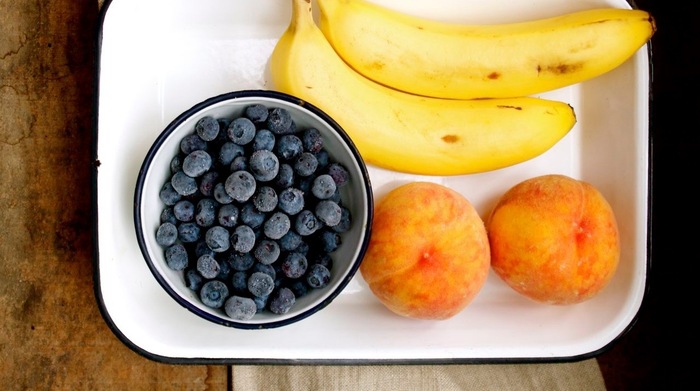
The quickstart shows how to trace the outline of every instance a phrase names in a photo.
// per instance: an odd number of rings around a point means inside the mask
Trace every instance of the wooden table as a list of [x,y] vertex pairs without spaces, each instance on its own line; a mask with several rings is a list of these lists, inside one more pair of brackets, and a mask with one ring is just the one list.
[[[4,186],[0,198],[0,387],[5,390],[94,389],[226,389],[230,387],[230,368],[223,365],[170,365],[152,361],[130,350],[115,337],[101,317],[93,292],[93,257],[91,175],[97,53],[96,40],[99,23],[99,2],[83,0],[23,1],[0,0],[0,177]],[[697,83],[698,23],[682,25],[676,15],[690,14],[687,3],[644,0],[636,3],[657,16],[659,31],[653,40],[655,72],[652,133],[654,137],[654,207],[651,287],[635,327],[599,359],[609,390],[654,389],[656,384],[680,384],[681,375],[670,372],[676,365],[666,365],[668,360],[657,359],[684,336],[684,313],[672,312],[668,303],[688,298],[683,280],[689,267],[678,265],[698,262],[697,250],[688,245],[697,241],[697,228],[688,229],[675,225],[673,216],[696,227],[698,219],[698,200],[689,189],[697,187],[687,183],[679,193],[670,191],[679,188],[672,170],[679,170],[679,179],[697,178],[698,135],[696,118],[682,119],[698,112]],[[694,302],[688,300],[679,306],[694,308]],[[682,100],[681,93],[691,94]]]

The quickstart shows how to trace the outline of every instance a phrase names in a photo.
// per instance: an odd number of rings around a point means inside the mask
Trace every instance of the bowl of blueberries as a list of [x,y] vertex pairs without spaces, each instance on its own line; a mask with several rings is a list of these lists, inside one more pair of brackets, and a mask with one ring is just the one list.
[[373,215],[373,195],[367,168],[353,142],[337,123],[317,107],[287,94],[264,90],[246,90],[227,93],[204,100],[175,118],[158,136],[146,154],[137,178],[134,203],[134,220],[138,244],[149,268],[157,281],[171,297],[188,310],[206,320],[226,326],[244,329],[268,329],[295,323],[323,309],[337,297],[355,275],[368,246]]

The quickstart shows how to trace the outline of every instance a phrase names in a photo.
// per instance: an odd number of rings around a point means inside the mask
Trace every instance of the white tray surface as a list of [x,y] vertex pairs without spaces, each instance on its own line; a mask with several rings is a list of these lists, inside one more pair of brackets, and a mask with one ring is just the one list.
[[[603,348],[627,329],[640,307],[645,288],[647,267],[648,159],[648,55],[646,46],[618,69],[589,81],[539,96],[569,102],[577,112],[578,122],[571,132],[548,152],[530,161],[508,168],[481,174],[450,177],[415,176],[369,167],[376,199],[403,182],[426,180],[442,183],[466,195],[484,218],[501,194],[520,181],[541,174],[560,173],[591,182],[600,189],[614,208],[622,236],[621,265],[610,285],[593,300],[569,307],[537,304],[519,296],[492,273],[476,299],[461,313],[447,321],[423,321],[401,318],[387,311],[372,295],[359,273],[343,293],[323,311],[296,324],[273,330],[238,330],[203,321],[175,302],[156,282],[145,262],[136,241],[133,220],[133,198],[137,172],[150,145],[163,128],[181,112],[210,96],[241,89],[271,89],[266,72],[268,56],[290,20],[290,0],[266,0],[246,1],[212,0],[197,2],[186,0],[114,0],[106,11],[100,61],[97,156],[100,163],[97,179],[98,236],[97,289],[106,314],[123,338],[148,355],[174,360],[205,359],[243,361],[269,360],[450,361],[509,359],[552,359],[583,356]],[[501,23],[550,16],[570,11],[607,6],[629,8],[622,0],[425,0],[419,1],[373,0],[400,10],[437,19],[475,23]]]

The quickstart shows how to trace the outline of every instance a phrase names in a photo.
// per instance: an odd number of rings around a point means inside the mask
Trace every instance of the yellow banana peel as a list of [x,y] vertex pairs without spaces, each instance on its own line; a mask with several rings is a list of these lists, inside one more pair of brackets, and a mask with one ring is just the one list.
[[656,29],[653,17],[648,12],[637,9],[602,8],[580,11],[544,19],[523,22],[492,25],[467,25],[434,21],[406,14],[363,0],[318,0],[320,12],[319,26],[338,54],[358,72],[379,83],[414,94],[455,99],[516,97],[538,94],[591,79],[618,67],[645,45]]
[[387,169],[409,173],[429,175],[454,175],[484,172],[518,164],[544,153],[569,132],[576,122],[573,108],[566,103],[529,97],[503,99],[457,100],[423,97],[394,90],[369,80],[352,69],[338,56],[313,20],[310,0],[292,0],[292,20],[275,47],[269,62],[273,88],[295,96],[318,107],[335,119],[351,138],[366,162]]

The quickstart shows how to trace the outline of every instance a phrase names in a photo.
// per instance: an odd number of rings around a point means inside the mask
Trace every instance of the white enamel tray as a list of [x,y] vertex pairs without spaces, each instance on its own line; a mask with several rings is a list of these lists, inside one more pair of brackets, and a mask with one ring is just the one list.
[[[233,90],[272,88],[266,75],[266,63],[274,45],[287,26],[291,11],[291,0],[234,1],[230,0],[114,0],[103,7],[95,155],[95,291],[104,319],[124,343],[144,356],[160,361],[191,363],[452,363],[512,361],[554,361],[586,358],[600,353],[631,326],[645,294],[648,263],[649,155],[648,113],[649,95],[649,52],[646,46],[621,67],[595,79],[540,96],[569,102],[577,111],[578,123],[570,133],[548,152],[530,161],[512,167],[482,174],[451,177],[425,177],[394,173],[370,166],[369,171],[376,199],[401,183],[417,180],[437,181],[464,194],[484,217],[500,195],[517,182],[541,174],[560,173],[591,182],[602,191],[614,208],[621,232],[622,250],[620,267],[610,285],[594,299],[574,306],[551,306],[533,303],[515,293],[492,273],[476,299],[460,314],[446,321],[423,321],[401,318],[387,311],[372,295],[359,273],[343,293],[323,311],[294,325],[272,330],[237,330],[201,320],[178,304],[157,284],[139,250],[134,232],[133,201],[136,176],[147,150],[161,130],[180,113],[208,97]],[[373,0],[400,10],[437,19],[478,23],[498,23],[545,17],[571,11],[604,6],[630,8],[624,0],[425,0],[406,2],[398,0]]]

